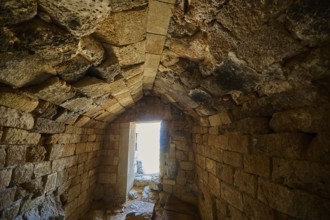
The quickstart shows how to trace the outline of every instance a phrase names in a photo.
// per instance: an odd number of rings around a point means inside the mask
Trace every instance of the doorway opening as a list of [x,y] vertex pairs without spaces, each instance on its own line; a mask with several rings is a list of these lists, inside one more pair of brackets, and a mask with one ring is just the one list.
[[136,123],[136,134],[135,157],[135,163],[136,169],[135,167],[136,174],[145,175],[159,175],[160,159],[160,135],[161,121],[154,121],[151,122]]

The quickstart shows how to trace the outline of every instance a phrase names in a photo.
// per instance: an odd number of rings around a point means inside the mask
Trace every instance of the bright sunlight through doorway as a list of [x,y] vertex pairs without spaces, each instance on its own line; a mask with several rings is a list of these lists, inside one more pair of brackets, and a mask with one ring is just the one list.
[[160,131],[161,121],[156,122],[136,123],[136,153],[137,169],[137,173],[147,175],[155,174],[159,174],[160,146]]

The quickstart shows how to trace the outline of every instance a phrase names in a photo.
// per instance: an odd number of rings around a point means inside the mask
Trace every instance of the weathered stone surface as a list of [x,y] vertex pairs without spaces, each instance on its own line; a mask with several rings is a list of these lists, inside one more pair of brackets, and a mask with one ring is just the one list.
[[86,76],[77,82],[72,85],[77,89],[86,95],[93,98],[99,97],[104,95],[110,93],[112,88],[111,88],[110,84],[107,83],[99,79],[92,77],[88,77]]
[[10,206],[13,202],[15,197],[16,189],[17,191],[16,187],[11,187],[13,188],[9,188],[1,190],[0,191],[1,200],[0,201],[0,208],[1,210],[5,208]]
[[308,191],[319,194],[321,196],[330,197],[330,192],[327,186],[329,185],[330,177],[329,167],[321,164],[304,161],[289,161],[282,159],[273,159],[273,164],[272,179],[277,182],[285,185],[289,187],[299,188],[303,190]]
[[250,174],[244,172],[240,170],[236,170],[235,172],[234,179],[234,185],[237,186],[240,191],[245,192],[253,197],[255,197],[257,190],[257,178],[254,176]]
[[28,162],[36,162],[43,161],[45,159],[46,149],[42,146],[35,146],[27,149],[26,160]]
[[3,143],[8,144],[36,144],[38,143],[41,136],[40,134],[36,133],[31,133],[27,131],[19,129],[11,128],[9,128],[5,130],[3,139],[2,140]]
[[0,185],[0,189],[2,189],[8,186],[11,180],[12,173],[12,169],[2,169],[4,170],[0,170],[0,180],[1,178]]
[[87,71],[92,65],[92,63],[90,62],[81,55],[77,54],[69,60],[57,65],[56,66],[56,71],[60,78],[64,80],[69,82],[73,82],[79,79],[85,75]]
[[[33,19],[35,20],[29,21],[29,25],[22,24],[9,28],[2,28],[3,36],[1,39],[1,51],[0,55],[2,68],[1,69],[0,81],[4,83],[17,87],[39,83],[53,75],[56,74],[55,66],[70,59],[75,53],[78,42],[71,35],[60,28],[45,23],[37,19]],[[23,69],[25,73],[21,73]]]
[[306,152],[306,158],[309,160],[317,161],[318,162],[329,163],[330,153],[330,149],[328,148],[328,144],[330,140],[330,134],[328,133],[320,133],[315,137],[314,137],[308,148]]
[[236,190],[232,187],[224,183],[221,183],[221,197],[230,204],[239,209],[239,210],[243,210],[243,201],[242,194],[238,191]]
[[45,183],[45,192],[48,192],[55,189],[56,185],[57,175],[57,173],[53,173],[53,174],[48,175]]
[[40,133],[60,133],[64,131],[65,127],[63,123],[54,122],[54,121],[42,118],[37,118],[35,122],[34,129]]
[[244,155],[244,170],[249,173],[264,177],[269,177],[270,175],[271,170],[270,163],[271,165],[270,158],[269,158],[262,155]]
[[14,204],[7,208],[2,211],[1,218],[6,219],[13,219],[17,220],[16,219],[15,217],[18,215],[21,204],[21,200],[19,200],[14,203]]
[[93,103],[93,100],[89,98],[85,97],[78,97],[69,100],[61,104],[61,108],[62,107],[74,112],[81,112],[85,110]]
[[16,24],[30,19],[34,17],[37,13],[37,1],[35,0],[20,0],[18,1],[6,0],[2,3],[1,7],[0,22],[2,25]]
[[34,119],[32,115],[28,113],[21,112],[14,109],[8,108],[1,106],[0,107],[0,123],[2,126],[18,128],[26,129],[30,129],[33,127],[34,123]]
[[115,54],[118,59],[120,66],[124,67],[127,66],[143,63],[145,59],[145,41],[141,41],[141,42],[136,43],[121,47],[113,47],[114,54]]
[[166,35],[167,32],[170,19],[171,18],[173,5],[158,1],[150,1],[149,4],[149,9],[147,23],[147,32],[150,33],[158,34],[162,35]]
[[16,167],[13,171],[13,173],[11,183],[14,184],[19,184],[30,181],[32,177],[33,173],[33,168],[34,168],[33,164],[29,163],[27,163],[27,164],[19,166]]
[[96,35],[101,38],[105,42],[114,45],[121,46],[139,42],[145,39],[146,35],[146,19],[147,11],[144,7],[143,9],[130,11],[125,11],[112,14],[102,22],[96,30]]
[[0,105],[2,105],[6,106],[10,108],[16,109],[21,111],[30,112],[34,110],[38,105],[38,100],[36,99],[34,99],[12,89],[6,88],[1,88],[0,93]]
[[15,146],[10,146],[7,148],[7,152],[6,163],[7,166],[18,165],[22,164],[26,162],[26,155],[27,147],[23,145],[16,145],[18,146],[13,145]]
[[6,153],[5,148],[0,146],[0,169],[2,169],[5,165],[6,157]]
[[79,41],[77,53],[81,54],[83,57],[95,65],[100,64],[102,61],[104,57],[104,50],[102,44],[90,36],[85,36],[81,38],[80,39],[80,43]]
[[94,32],[98,24],[99,23],[106,18],[110,11],[110,7],[106,1],[95,2],[91,5],[89,1],[83,1],[74,3],[65,1],[49,2],[44,0],[40,0],[39,3],[42,8],[55,20],[59,23],[64,26],[73,34],[77,36],[81,36],[88,35]]
[[259,200],[265,203],[269,206],[279,211],[290,215],[294,215],[295,214],[294,201],[294,191],[281,185],[260,179],[258,181],[258,200]]
[[34,176],[38,178],[39,177],[41,177],[51,173],[51,164],[48,160],[48,162],[44,162],[38,163],[34,165]]
[[71,98],[75,95],[75,93],[71,86],[67,84],[66,83],[65,81],[61,81],[59,78],[55,77],[51,78],[40,85],[31,89],[32,90],[27,90],[30,92],[34,95],[42,99],[58,105]]

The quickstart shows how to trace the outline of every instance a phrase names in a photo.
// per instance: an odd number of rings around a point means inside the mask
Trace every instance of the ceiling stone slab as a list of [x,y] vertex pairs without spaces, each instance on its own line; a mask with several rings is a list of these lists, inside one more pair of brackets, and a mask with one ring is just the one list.
[[143,8],[145,9],[130,11],[125,11],[111,14],[108,18],[101,22],[95,33],[97,37],[101,39],[104,42],[112,45],[121,46],[127,45],[139,42],[145,39],[146,35],[146,26],[147,12],[147,8]]
[[79,39],[81,40],[79,41],[77,53],[81,54],[83,57],[95,65],[97,65],[101,63],[104,57],[104,51],[103,47],[101,43],[90,36],[85,36]]
[[74,98],[69,100],[61,104],[60,106],[74,112],[82,112],[88,108],[93,104],[93,100],[89,98],[85,97],[76,97]]
[[84,94],[92,98],[96,98],[110,93],[112,88],[111,88],[110,84],[103,81],[94,77],[85,76],[85,77],[76,82],[77,83],[72,84],[72,86]]
[[87,70],[92,66],[92,63],[90,62],[82,56],[78,54],[69,60],[59,64],[55,66],[55,69],[58,76],[62,79],[68,82],[72,82],[76,81],[85,75]]
[[125,67],[137,64],[143,63],[145,59],[145,41],[142,41],[137,43],[122,47],[113,47],[113,50],[115,55],[118,59],[120,66]]
[[79,37],[88,35],[94,32],[98,24],[106,18],[110,13],[111,9],[109,0],[99,1],[82,0],[78,1],[56,0],[58,1],[38,0],[40,7],[45,11],[58,23],[64,26],[74,35]]
[[58,77],[54,77],[47,80],[41,84],[32,88],[27,89],[26,91],[30,94],[39,98],[50,102],[58,105],[71,98],[75,96],[75,92],[70,85],[66,84],[66,82],[65,81],[61,81]]

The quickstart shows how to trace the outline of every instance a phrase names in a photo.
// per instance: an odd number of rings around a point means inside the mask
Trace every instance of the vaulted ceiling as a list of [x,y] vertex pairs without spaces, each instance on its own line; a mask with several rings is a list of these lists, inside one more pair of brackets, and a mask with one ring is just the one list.
[[[165,102],[170,102],[195,118],[206,117],[236,105],[242,105],[249,100],[280,93],[309,85],[314,81],[329,76],[329,60],[330,9],[328,1],[314,0],[253,0],[249,1],[231,0],[73,0],[58,0],[54,1],[40,0],[6,0],[1,2],[0,23],[0,74],[2,105],[5,99],[10,99],[9,106],[19,103],[19,109],[48,115],[53,119],[82,125],[90,121],[107,122],[112,120],[135,103],[145,95],[157,95]],[[22,101],[21,95],[24,95],[26,103]]]

